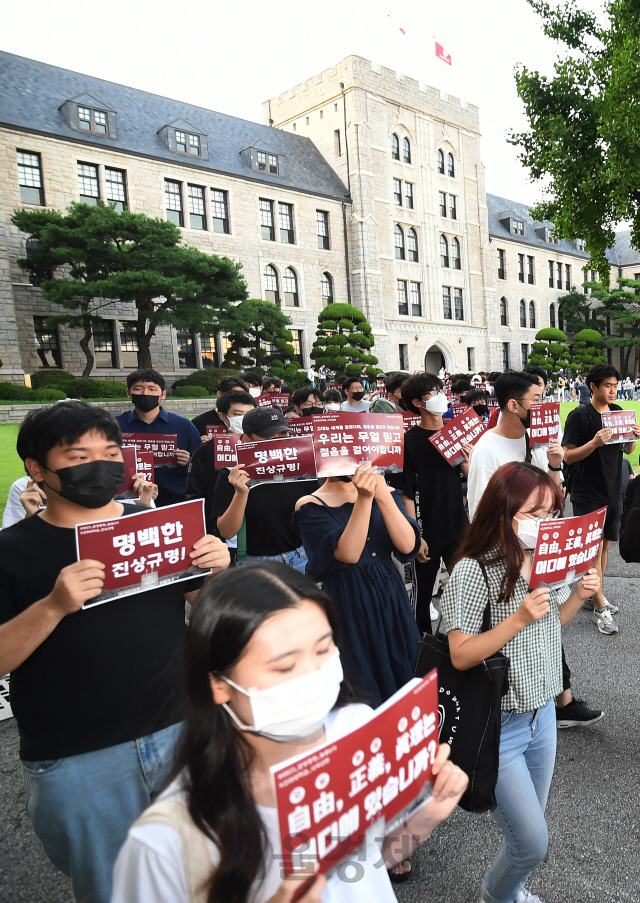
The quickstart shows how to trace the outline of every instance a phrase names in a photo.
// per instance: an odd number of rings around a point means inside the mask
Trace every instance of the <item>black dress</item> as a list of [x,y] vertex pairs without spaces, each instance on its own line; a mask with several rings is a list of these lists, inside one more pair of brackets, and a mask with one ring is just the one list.
[[414,530],[416,544],[409,554],[403,555],[395,549],[377,503],[373,502],[367,541],[357,564],[347,564],[335,558],[334,553],[353,511],[353,502],[332,508],[319,498],[322,506],[309,502],[294,513],[294,521],[300,530],[308,560],[306,572],[314,581],[320,582],[334,603],[341,627],[340,651],[345,675],[365,702],[377,707],[412,678],[419,647],[420,637],[403,580],[391,557],[392,551],[397,560],[403,563],[410,561],[419,549],[421,540],[418,524],[406,515],[399,491],[393,491],[394,501]]

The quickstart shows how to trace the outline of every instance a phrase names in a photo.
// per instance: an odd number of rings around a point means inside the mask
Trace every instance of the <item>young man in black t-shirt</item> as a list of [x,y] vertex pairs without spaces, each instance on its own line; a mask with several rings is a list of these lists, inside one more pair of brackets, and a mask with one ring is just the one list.
[[[591,402],[572,410],[566,421],[563,440],[566,464],[572,465],[570,493],[574,514],[578,515],[590,513],[606,505],[607,511],[602,542],[595,564],[602,581],[606,570],[610,542],[618,540],[622,507],[622,453],[630,454],[635,448],[635,442],[606,445],[613,433],[602,426],[602,412],[622,410],[615,402],[620,375],[612,365],[599,364],[592,367],[585,380],[591,391]],[[602,587],[593,597],[593,619],[601,633],[609,635],[619,632],[612,616],[618,609],[604,597]],[[634,434],[640,438],[640,426],[634,424]]]
[[[218,410],[218,404],[216,401],[216,408],[198,415],[192,418],[191,423],[195,426],[199,433],[203,442],[209,441],[205,431],[208,425],[212,425],[217,426],[224,425],[224,421],[219,417]],[[223,395],[231,391],[239,391],[245,393],[249,391],[249,387],[240,377],[224,377],[217,381],[216,391],[218,400]]]
[[[79,523],[117,518],[137,513],[141,509],[113,501],[124,479],[120,427],[109,413],[81,402],[66,401],[29,414],[18,435],[18,451],[32,479],[47,492],[47,508],[0,532],[0,673],[11,672],[11,702],[17,720],[30,819],[53,865],[72,878],[74,897],[84,903],[110,903],[112,867],[129,828],[168,776],[180,725],[181,646],[185,623],[185,597],[194,600],[202,578],[168,585],[81,610],[84,603],[101,593],[105,566],[99,560],[77,560],[74,529]],[[191,562],[218,571],[228,566],[228,552],[220,540],[206,535],[195,544]]]
[[468,473],[468,458],[470,446],[464,447],[465,459],[462,464],[452,467],[429,441],[429,437],[443,426],[443,414],[447,409],[447,399],[440,379],[431,373],[419,372],[403,383],[402,398],[408,410],[420,412],[421,422],[405,434],[405,452],[403,476],[403,500],[408,516],[417,520],[423,537],[423,544],[415,559],[417,586],[416,620],[420,631],[431,633],[430,610],[434,584],[439,571],[441,558],[450,572],[455,552],[463,537],[469,522],[464,507],[461,474]]
[[[297,499],[316,491],[320,485],[317,479],[257,485],[250,489],[248,485],[249,475],[244,468],[237,466],[231,469],[223,468],[219,471],[214,494],[213,511],[221,537],[228,539],[238,535],[238,563],[260,560],[272,560],[281,561],[304,573],[307,559],[299,532],[291,525]],[[259,407],[245,414],[243,420],[244,442],[288,437],[289,433],[288,422],[278,408]]]

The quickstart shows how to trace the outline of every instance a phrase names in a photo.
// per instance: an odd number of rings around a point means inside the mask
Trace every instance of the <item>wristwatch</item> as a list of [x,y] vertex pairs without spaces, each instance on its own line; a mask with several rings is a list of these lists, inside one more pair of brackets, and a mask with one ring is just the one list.
[[555,467],[550,464],[548,464],[548,469],[551,471],[558,472],[562,470],[562,468],[561,466],[557,467]]

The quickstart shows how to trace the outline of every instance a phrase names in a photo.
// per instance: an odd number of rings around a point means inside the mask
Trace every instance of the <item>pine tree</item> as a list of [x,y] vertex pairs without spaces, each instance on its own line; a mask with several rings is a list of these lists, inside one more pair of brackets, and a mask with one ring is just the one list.
[[574,373],[579,372],[584,376],[592,366],[600,363],[606,363],[606,356],[603,352],[603,335],[595,329],[585,328],[576,333],[569,346],[569,365]]
[[558,298],[559,307],[566,333],[574,334],[582,330],[586,325],[602,333],[607,326],[601,315],[601,308],[591,306],[588,296],[572,287],[571,293]]
[[532,349],[528,360],[529,364],[544,367],[551,377],[556,377],[560,370],[568,367],[569,363],[567,352],[567,336],[562,330],[551,327],[540,329],[536,334],[536,340],[532,345]]
[[291,378],[298,368],[298,363],[292,342],[293,336],[290,329],[291,319],[282,312],[280,306],[269,301],[254,299],[246,299],[231,309],[223,318],[222,327],[227,334],[228,345],[223,364],[235,369],[256,368],[262,372],[268,369],[277,377],[283,379]]
[[[623,349],[621,369],[624,374],[628,374],[631,368],[634,378],[638,374],[640,367],[640,304],[636,299],[636,292],[640,292],[640,281],[622,277],[617,280],[618,288],[610,290],[600,283],[590,283],[592,290],[592,296],[601,302],[603,315],[613,322],[615,329],[615,334],[607,336],[607,344]],[[633,365],[630,369],[630,359],[633,351]]]
[[351,305],[342,303],[334,303],[326,306],[319,315],[315,341],[311,351],[311,358],[317,366],[324,364],[330,371],[352,375],[359,374],[363,365],[367,366],[367,375],[374,376],[379,370],[374,367],[378,362],[377,358],[369,353],[375,343],[371,328],[362,312]]

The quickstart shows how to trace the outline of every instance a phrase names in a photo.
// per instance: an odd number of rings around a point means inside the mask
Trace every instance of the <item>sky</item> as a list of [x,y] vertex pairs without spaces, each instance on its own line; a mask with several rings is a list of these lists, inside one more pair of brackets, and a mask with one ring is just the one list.
[[[544,35],[540,21],[525,0],[386,0],[234,0],[111,0],[107,4],[74,0],[30,0],[26,8],[14,0],[0,0],[0,49],[246,119],[262,122],[262,102],[321,72],[351,54],[358,54],[479,107],[487,192],[532,205],[541,197],[541,187],[530,182],[527,172],[518,161],[516,148],[506,142],[509,133],[526,129],[526,120],[515,88],[514,69],[519,63],[551,76],[559,46]],[[434,49],[436,39],[453,57],[450,66],[436,58]],[[598,8],[597,0],[585,0],[583,7]]]

